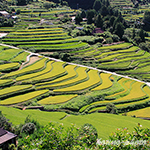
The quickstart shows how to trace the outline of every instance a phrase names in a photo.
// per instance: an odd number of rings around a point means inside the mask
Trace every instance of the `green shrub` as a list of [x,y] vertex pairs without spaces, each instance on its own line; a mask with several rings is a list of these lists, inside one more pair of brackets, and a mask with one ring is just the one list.
[[17,9],[16,14],[20,14],[21,12],[21,10],[19,9]]
[[25,148],[31,149],[38,149],[36,150],[45,149],[58,149],[67,150],[74,149],[78,147],[79,148],[91,147],[96,145],[97,136],[97,132],[95,128],[90,124],[85,124],[83,127],[79,128],[78,128],[73,125],[67,128],[64,128],[63,124],[58,125],[51,122],[46,126],[38,130],[32,134],[28,135],[26,135],[23,137],[19,139],[18,149],[27,149]]
[[113,40],[110,36],[108,39],[107,37],[105,43],[109,44],[113,43]]
[[117,109],[114,104],[110,103],[109,102],[106,106],[106,110],[108,113],[117,114]]
[[118,36],[114,34],[112,38],[113,40],[113,42],[119,42],[120,39],[119,36]]
[[13,130],[12,129],[12,123],[8,122],[10,121],[4,117],[2,113],[0,113],[0,127],[5,129],[9,131]]
[[85,143],[89,146],[91,146],[93,142],[93,145],[97,144],[96,143],[96,141],[98,137],[98,136],[96,128],[91,124],[87,123],[83,125],[79,131],[79,137],[78,138],[82,141],[79,141]]
[[21,133],[32,134],[34,132],[35,128],[35,127],[34,123],[29,122],[29,123],[24,124],[21,130]]

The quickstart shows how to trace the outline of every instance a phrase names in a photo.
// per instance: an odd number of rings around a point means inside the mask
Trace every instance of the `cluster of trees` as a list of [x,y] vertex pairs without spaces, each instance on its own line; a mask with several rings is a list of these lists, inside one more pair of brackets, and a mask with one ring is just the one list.
[[16,0],[16,5],[21,6],[26,5],[34,1],[32,0]]
[[[0,27],[12,27],[14,24],[13,20],[11,18],[7,18],[3,16],[0,16]],[[11,14],[13,10],[8,7],[8,2],[6,1],[0,0],[0,11],[6,11]]]
[[14,23],[14,21],[10,18],[6,18],[2,16],[1,18],[0,16],[0,27],[13,27]]
[[94,23],[96,27],[101,28],[101,29],[110,31],[112,33],[118,35],[121,39],[124,33],[124,29],[128,26],[126,22],[123,18],[121,14],[118,10],[113,9],[110,5],[109,0],[95,0],[94,4],[93,5],[93,9],[90,9],[86,11],[84,9],[81,14],[78,13],[75,18],[76,24],[80,24],[84,17],[88,18],[87,19],[87,24],[91,24]]
[[7,1],[0,0],[0,9],[1,11],[5,11],[10,12],[10,7],[9,9]]
[[143,18],[144,26],[144,30],[150,31],[150,11],[146,11],[144,14],[144,20]]
[[58,6],[68,6],[68,2],[61,0],[60,0],[56,3],[55,3],[51,1],[46,1],[43,3],[43,7],[47,9],[52,8],[54,8]]
[[[130,35],[126,35],[125,31],[129,26],[129,25],[124,19],[122,16],[121,11],[120,13],[117,9],[113,9],[110,5],[109,0],[95,0],[94,4],[93,5],[93,9],[90,9],[86,11],[82,9],[82,13],[78,14],[80,13],[77,14],[75,20],[76,24],[80,24],[85,16],[87,19],[87,24],[93,24],[94,22],[95,27],[101,28],[101,29],[105,31],[109,31],[112,35],[117,35],[120,39],[118,40],[124,40],[128,42],[133,42],[138,45],[141,43],[145,42],[145,38],[146,34],[144,31],[145,30],[150,30],[150,11],[147,11],[145,12],[143,21],[145,24],[143,29],[141,25],[138,30],[138,31],[135,32],[135,27],[133,30],[131,34]],[[106,43],[110,43],[114,41],[110,35],[109,39],[106,40]],[[141,44],[145,49],[148,49],[149,45]],[[80,32],[84,32],[82,31],[79,32],[79,35],[82,35]],[[84,35],[86,34],[82,34]]]
[[144,47],[144,45],[147,46],[144,44],[146,42],[145,37],[149,35],[141,28],[142,29],[131,28],[133,29],[126,29],[124,34],[123,37],[124,41],[134,43],[140,46],[140,44],[143,43],[141,46],[143,47],[142,49],[144,50],[148,50],[145,48]]

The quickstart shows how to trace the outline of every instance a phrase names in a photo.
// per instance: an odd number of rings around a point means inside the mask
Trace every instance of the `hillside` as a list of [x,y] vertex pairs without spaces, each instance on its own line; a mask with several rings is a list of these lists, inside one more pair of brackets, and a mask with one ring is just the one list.
[[[106,1],[100,2],[103,6],[99,11],[89,9],[95,1],[88,1],[85,5],[85,1],[68,1],[69,6],[63,1],[57,2],[43,1],[39,0],[38,2],[30,2],[22,6],[14,4],[14,1],[9,1],[12,10],[11,15],[15,14],[17,19],[13,21],[14,25],[11,27],[7,27],[0,23],[0,34],[4,33],[8,34],[1,38],[0,49],[0,111],[15,125],[23,123],[27,116],[30,115],[42,125],[46,124],[50,121],[56,123],[63,123],[65,127],[69,127],[71,123],[81,126],[86,123],[92,124],[97,129],[99,138],[108,139],[111,132],[116,130],[116,128],[130,128],[130,132],[140,122],[145,128],[149,127],[149,121],[137,118],[150,118],[149,110],[150,94],[150,67],[149,32],[144,30],[143,19],[144,14],[149,6],[146,4],[139,4],[139,15],[128,12],[131,6],[133,11],[137,10],[130,0],[125,2],[118,0],[107,3]],[[89,10],[76,9],[78,6]]]

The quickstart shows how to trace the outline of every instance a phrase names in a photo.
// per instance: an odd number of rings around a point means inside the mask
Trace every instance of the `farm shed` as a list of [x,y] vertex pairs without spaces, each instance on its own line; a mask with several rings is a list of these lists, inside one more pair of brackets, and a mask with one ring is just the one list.
[[10,16],[10,14],[8,12],[4,11],[0,11],[0,16],[3,16],[9,18]]
[[8,144],[15,144],[16,146],[16,139],[17,135],[16,135],[1,128],[0,129],[0,148],[2,148],[2,150],[7,150],[8,148]]
[[100,28],[95,28],[92,33],[92,34],[97,33],[103,33],[104,31]]

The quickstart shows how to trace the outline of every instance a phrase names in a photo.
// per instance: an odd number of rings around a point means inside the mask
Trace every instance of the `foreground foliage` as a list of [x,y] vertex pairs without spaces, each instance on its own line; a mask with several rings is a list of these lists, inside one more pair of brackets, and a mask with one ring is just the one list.
[[112,134],[109,138],[111,140],[104,141],[98,140],[97,144],[99,145],[99,149],[111,149],[116,150],[121,149],[121,150],[138,149],[142,150],[149,149],[150,147],[150,142],[149,144],[150,136],[150,129],[146,128],[142,128],[142,124],[141,126],[139,122],[138,125],[139,126],[134,127],[134,131],[129,133],[128,128],[124,128],[122,129],[118,128],[116,132]]
[[[134,131],[130,132],[129,132],[128,128],[124,128],[122,129],[118,128],[116,132],[115,132],[110,135],[108,140],[104,140],[98,139],[98,134],[96,128],[92,125],[88,123],[85,124],[79,128],[77,127],[73,124],[69,127],[65,127],[62,122],[61,124],[50,122],[45,126],[40,125],[39,122],[36,121],[32,119],[28,116],[23,124],[21,124],[18,126],[12,127],[12,126],[11,122],[8,129],[9,131],[13,129],[13,132],[18,135],[18,143],[17,147],[12,146],[14,145],[9,145],[8,149],[15,150],[30,150],[37,149],[35,150],[46,149],[56,149],[67,150],[74,149],[72,150],[81,149],[94,149],[96,150],[101,149],[106,150],[108,149],[113,150],[117,150],[122,149],[120,150],[135,149],[149,149],[150,147],[149,141],[150,139],[150,129],[146,128],[143,128],[141,124],[139,123],[135,128],[134,126]],[[3,124],[7,123],[9,121],[2,115],[0,115],[0,119],[4,118]]]
[[20,132],[20,137],[18,141],[19,142],[18,147],[18,149],[23,149],[21,150],[27,149],[25,150],[38,149],[36,150],[45,149],[59,149],[63,150],[76,149],[84,147],[91,147],[96,146],[96,142],[98,135],[96,129],[90,124],[84,124],[81,128],[77,128],[76,126],[72,124],[70,127],[66,128],[62,125],[64,124],[55,124],[51,122],[49,122],[49,124],[44,127],[40,126],[39,125],[36,121],[32,120],[29,118],[27,118],[24,125],[21,127],[21,124],[19,128],[21,128]]

